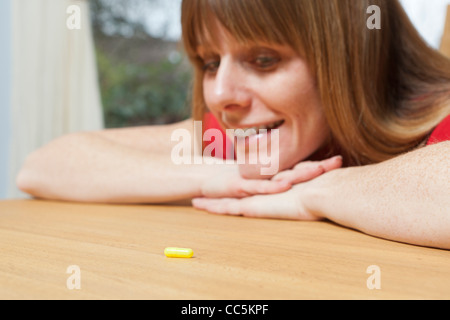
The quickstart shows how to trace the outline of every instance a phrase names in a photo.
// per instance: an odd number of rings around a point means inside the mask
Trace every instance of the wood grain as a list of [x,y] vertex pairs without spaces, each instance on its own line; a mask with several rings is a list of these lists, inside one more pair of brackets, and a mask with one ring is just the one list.
[[[398,243],[376,238],[326,222],[299,222],[212,215],[186,207],[82,204],[33,200],[0,201],[0,299],[274,299],[450,299],[450,252]],[[189,259],[173,259],[164,256],[164,248],[171,246],[193,248],[195,257]],[[366,283],[369,276],[366,272],[369,265],[378,265],[381,271],[381,290],[368,290]],[[69,290],[66,285],[69,275],[66,271],[69,265],[78,265],[81,271],[81,289]]]

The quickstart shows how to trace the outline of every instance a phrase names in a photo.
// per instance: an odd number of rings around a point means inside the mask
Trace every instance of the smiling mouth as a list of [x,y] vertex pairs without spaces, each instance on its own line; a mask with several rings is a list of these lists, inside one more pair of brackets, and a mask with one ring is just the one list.
[[272,123],[259,126],[258,126],[243,128],[234,129],[234,136],[239,138],[243,138],[248,137],[255,135],[266,134],[271,130],[279,128],[280,126],[284,124],[285,120],[281,120]]

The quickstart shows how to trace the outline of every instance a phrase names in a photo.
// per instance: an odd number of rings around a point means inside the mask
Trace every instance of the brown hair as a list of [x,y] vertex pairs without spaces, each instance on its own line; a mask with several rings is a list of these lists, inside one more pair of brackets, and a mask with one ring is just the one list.
[[[307,61],[316,80],[319,94],[331,133],[329,148],[330,154],[338,151],[343,155],[347,165],[360,165],[380,162],[416,148],[424,142],[431,131],[450,111],[450,60],[426,44],[413,26],[399,2],[395,0],[226,0],[183,0],[182,7],[183,40],[186,52],[195,67],[192,101],[194,119],[201,119],[206,108],[203,97],[201,60],[197,54],[197,45],[214,42],[215,18],[241,43],[262,41],[290,45]],[[381,29],[368,29],[367,24],[368,17],[367,8],[371,5],[377,5],[381,10]]]

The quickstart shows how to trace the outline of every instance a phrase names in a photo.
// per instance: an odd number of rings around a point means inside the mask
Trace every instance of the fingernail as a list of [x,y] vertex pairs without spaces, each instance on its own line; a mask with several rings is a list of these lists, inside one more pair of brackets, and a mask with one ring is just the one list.
[[292,186],[292,182],[288,180],[281,180],[279,185],[283,188],[291,188]]
[[338,155],[336,156],[335,156],[325,159],[322,161],[320,162],[329,162],[337,160],[342,160],[343,158],[342,156]]

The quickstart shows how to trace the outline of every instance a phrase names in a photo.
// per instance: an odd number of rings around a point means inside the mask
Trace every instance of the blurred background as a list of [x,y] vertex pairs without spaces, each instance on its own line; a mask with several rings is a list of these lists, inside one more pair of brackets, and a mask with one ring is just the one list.
[[[109,128],[162,124],[180,121],[190,117],[189,96],[191,69],[183,53],[180,42],[180,0],[0,0],[0,199],[26,197],[15,186],[15,176],[29,153],[58,137],[72,132],[98,130]],[[432,47],[439,48],[444,28],[447,6],[450,0],[401,0],[416,27]]]
[[191,75],[190,67],[183,55],[179,41],[181,31],[179,23],[181,0],[90,0],[92,26],[96,47],[96,54],[105,123],[105,128],[115,127],[170,123],[186,119],[190,114],[187,98]]

